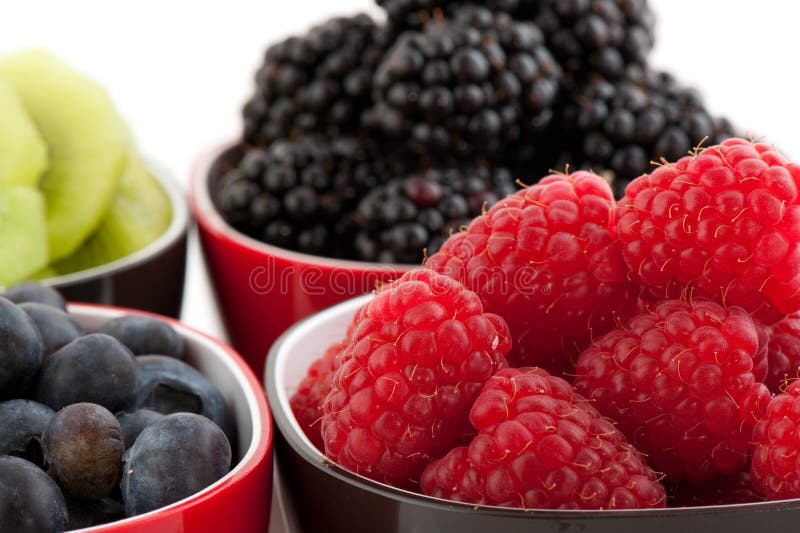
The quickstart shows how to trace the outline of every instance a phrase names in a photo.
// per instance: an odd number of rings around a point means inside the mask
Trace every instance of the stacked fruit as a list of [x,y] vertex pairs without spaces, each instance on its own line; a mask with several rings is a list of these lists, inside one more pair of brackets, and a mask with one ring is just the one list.
[[168,197],[149,172],[138,154],[128,131],[103,89],[67,67],[45,51],[28,51],[0,57],[0,109],[3,119],[0,129],[0,238],[0,287],[26,279],[51,277],[101,265],[139,250],[163,233],[171,220],[171,207]]
[[376,262],[413,264],[436,252],[450,233],[506,195],[516,182],[531,183],[550,169],[592,169],[612,182],[615,192],[621,196],[627,183],[650,168],[653,161],[677,159],[708,138],[711,145],[734,133],[728,121],[711,116],[695,92],[678,84],[669,74],[651,69],[646,61],[653,44],[653,16],[645,0],[488,0],[377,0],[387,13],[387,22],[377,23],[365,15],[335,18],[270,47],[256,76],[256,91],[245,107],[241,162],[211,184],[217,208],[234,228],[265,243],[312,254]]
[[427,262],[382,290],[356,314],[345,338],[314,364],[291,399],[292,410],[311,441],[341,466],[379,481],[434,496],[477,504],[527,508],[610,509],[737,503],[800,497],[800,381],[800,329],[800,165],[788,162],[771,146],[733,138],[660,166],[632,181],[618,202],[604,178],[586,171],[550,176],[502,200],[448,239]]
[[149,317],[128,315],[108,321],[92,333],[86,333],[66,311],[64,299],[54,290],[29,284],[13,286],[0,301],[0,441],[0,531],[59,531],[82,528],[148,512],[189,496],[222,478],[231,468],[234,422],[220,391],[184,360],[184,340],[167,324]]

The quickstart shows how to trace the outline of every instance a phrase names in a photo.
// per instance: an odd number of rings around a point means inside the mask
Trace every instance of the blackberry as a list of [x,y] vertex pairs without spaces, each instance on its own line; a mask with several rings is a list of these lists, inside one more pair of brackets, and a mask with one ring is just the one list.
[[613,83],[601,78],[592,79],[578,91],[571,95],[561,111],[561,128],[567,137],[561,140],[564,150],[556,166],[561,169],[566,163],[573,169],[590,169],[605,175],[611,180],[617,196],[621,197],[629,181],[651,170],[651,162],[663,160],[673,161],[683,156],[707,138],[706,144],[717,144],[723,139],[734,135],[732,126],[727,120],[710,115],[698,94],[692,89],[683,87],[670,75],[664,72],[630,69],[623,80]]
[[527,132],[541,132],[552,119],[552,105],[558,93],[560,69],[544,44],[544,36],[534,24],[513,20],[506,12],[494,14],[486,8],[467,6],[454,11],[451,17],[426,24],[423,32],[405,32],[378,67],[374,81],[376,106],[367,114],[367,123],[391,139],[399,140],[418,153],[434,156],[448,155],[455,158],[478,155],[491,158],[517,143]]
[[566,73],[577,79],[584,79],[591,73],[599,74],[609,78],[617,78],[623,75],[627,65],[645,65],[647,56],[654,43],[654,16],[646,0],[542,0],[530,1],[520,0],[520,15],[530,17],[543,30],[548,45]]
[[265,146],[280,138],[296,136],[310,132],[334,135],[348,135],[357,131],[361,113],[370,103],[371,82],[375,68],[384,52],[385,30],[364,13],[353,17],[337,17],[311,28],[307,34],[289,38],[268,48],[262,64],[257,72],[255,93],[244,107],[244,140],[251,145]]
[[484,209],[517,190],[512,174],[507,169],[500,167],[471,166],[466,168],[431,168],[424,171],[393,179],[369,192],[360,202],[354,215],[359,231],[355,240],[355,259],[388,263],[419,263],[423,258],[423,251],[432,254],[436,252],[451,233],[466,225]]
[[[398,34],[406,30],[420,30],[427,22],[443,16],[459,6],[470,3],[463,0],[376,0],[376,3],[386,11],[388,21],[393,34]],[[494,11],[503,11],[512,13],[518,10],[520,1],[524,2],[527,0],[488,0],[481,3],[486,7]]]
[[352,137],[338,137],[305,136],[294,140],[280,139],[267,148],[253,148],[247,151],[237,166],[223,175],[215,185],[217,207],[228,223],[244,233],[269,244],[306,253],[336,257],[343,257],[349,254],[347,247],[351,241],[352,225],[339,222],[343,214],[352,210],[362,195],[380,183],[380,173],[372,160],[378,160],[371,146]]

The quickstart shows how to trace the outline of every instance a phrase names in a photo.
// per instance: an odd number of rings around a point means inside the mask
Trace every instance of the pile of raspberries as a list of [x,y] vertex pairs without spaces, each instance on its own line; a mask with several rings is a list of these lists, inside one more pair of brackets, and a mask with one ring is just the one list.
[[505,198],[450,238],[426,263],[382,289],[356,314],[344,338],[313,363],[290,401],[295,415],[310,441],[332,461],[358,474],[396,487],[469,504],[534,509],[623,509],[726,504],[800,497],[800,166],[785,160],[771,145],[733,138],[660,166],[632,181],[618,202],[604,179],[586,171],[545,177],[535,184]]

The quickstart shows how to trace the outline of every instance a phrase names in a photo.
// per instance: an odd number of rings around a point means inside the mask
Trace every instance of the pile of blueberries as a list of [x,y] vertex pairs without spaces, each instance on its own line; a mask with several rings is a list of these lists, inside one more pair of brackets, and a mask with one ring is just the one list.
[[105,322],[96,332],[85,332],[67,312],[65,298],[52,289],[33,284],[21,284],[0,295],[0,532],[57,531],[87,527],[145,513],[192,495],[224,476],[231,469],[234,423],[220,391],[184,360],[184,341],[170,325],[146,316],[126,315]]

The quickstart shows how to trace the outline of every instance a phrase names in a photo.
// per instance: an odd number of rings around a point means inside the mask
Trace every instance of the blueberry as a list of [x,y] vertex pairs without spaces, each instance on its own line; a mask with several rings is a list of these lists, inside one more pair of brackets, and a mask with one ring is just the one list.
[[185,498],[201,490],[224,476],[230,470],[231,456],[231,447],[224,433],[216,424],[204,417],[189,413],[177,413],[165,417],[144,429],[132,447],[126,452],[121,487],[127,516],[133,516],[153,510]]
[[82,501],[71,498],[67,498],[67,503],[69,527],[70,530],[80,529],[108,523],[122,519],[126,517],[123,503],[113,498],[104,498],[92,501]]
[[108,496],[114,491],[121,477],[122,457],[125,450],[120,426],[114,415],[100,405],[88,403],[76,403],[63,408],[54,415],[44,432],[42,439],[43,449],[48,472],[58,483],[66,495],[82,500],[94,500]]
[[140,409],[130,413],[124,412],[116,414],[117,419],[120,424],[126,448],[126,449],[131,447],[142,430],[146,427],[162,418],[163,414],[147,409]]
[[0,455],[13,455],[24,458],[40,466],[42,465],[42,455],[40,439],[47,425],[54,414],[53,410],[43,404],[30,400],[17,399],[0,402],[0,451]]
[[143,316],[128,315],[108,321],[99,328],[98,333],[103,333],[116,338],[130,349],[134,355],[148,355],[153,354],[164,355],[182,359],[184,352],[183,340],[173,328],[163,321]]
[[34,379],[43,359],[43,346],[41,337],[33,321],[16,305],[4,298],[0,298],[0,399],[19,397],[25,392]]
[[10,456],[0,456],[0,532],[28,533],[59,532],[67,529],[67,509],[64,497],[56,483],[43,471],[31,463],[23,459]]
[[207,381],[196,369],[181,361],[168,357],[152,355],[136,357],[140,364],[138,388],[133,407],[137,409],[146,408],[165,414],[184,412],[200,414],[210,419],[222,428],[231,440],[233,440],[233,423],[223,397],[218,389]]
[[57,410],[74,403],[83,402],[96,403],[112,411],[125,410],[132,402],[136,392],[138,366],[135,359],[127,348],[114,338],[104,334],[91,334],[76,339],[59,350],[45,361],[34,389],[34,399]]
[[26,282],[11,287],[2,295],[14,303],[35,302],[47,305],[66,311],[67,307],[66,300],[59,292],[52,288],[35,283]]
[[35,302],[27,302],[18,305],[22,310],[33,320],[42,338],[44,350],[42,355],[46,358],[65,345],[83,335],[82,329],[68,314],[52,306]]

